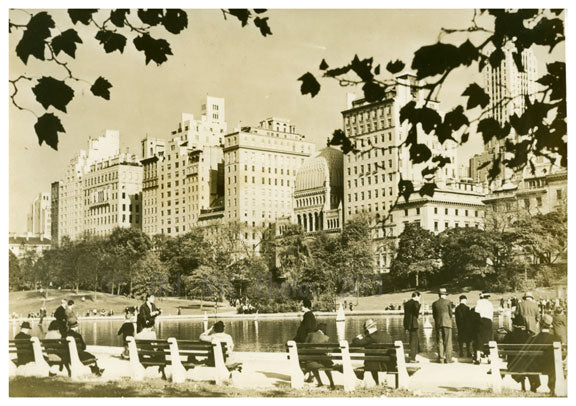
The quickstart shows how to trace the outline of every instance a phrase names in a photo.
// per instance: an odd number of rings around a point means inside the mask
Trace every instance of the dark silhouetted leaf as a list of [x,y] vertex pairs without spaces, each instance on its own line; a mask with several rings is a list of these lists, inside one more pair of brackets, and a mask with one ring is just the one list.
[[460,65],[460,53],[459,48],[451,44],[447,44],[438,42],[436,44],[422,47],[415,52],[411,67],[417,72],[417,77],[421,79],[441,74]]
[[254,20],[254,24],[259,28],[261,33],[264,37],[268,35],[272,35],[272,33],[268,25],[268,17],[261,18],[257,16]]
[[155,26],[159,24],[162,20],[163,16],[163,9],[138,9],[137,14],[140,19],[143,23],[151,26]]
[[480,56],[478,49],[468,40],[467,40],[458,47],[459,52],[459,58],[460,64],[467,66],[471,65],[473,61],[477,60]]
[[558,43],[564,41],[564,25],[562,20],[557,18],[551,19],[544,17],[536,25],[532,30],[533,42],[538,45],[547,46],[552,50]]
[[440,168],[442,168],[447,164],[451,163],[451,159],[448,157],[446,157],[441,155],[437,155],[433,157],[432,160],[433,163],[437,163],[437,167]]
[[468,142],[469,138],[469,136],[470,134],[466,132],[467,133],[462,134],[461,140],[460,143],[463,144],[467,142]]
[[51,77],[43,77],[38,80],[38,83],[32,90],[36,97],[36,99],[46,110],[50,105],[66,113],[66,105],[71,101],[74,96],[74,90],[71,88],[63,81],[58,80]]
[[44,142],[56,151],[58,148],[58,132],[66,132],[59,118],[52,113],[45,113],[44,115],[38,118],[34,128],[37,135],[40,146]]
[[481,108],[485,108],[489,104],[490,98],[488,94],[484,90],[482,87],[475,83],[471,83],[462,94],[462,96],[468,96],[467,109],[469,110],[474,108],[477,106],[481,106]]
[[351,152],[357,152],[353,145],[351,141],[345,134],[343,130],[338,129],[333,132],[332,137],[329,143],[329,145],[341,146],[342,151],[345,155]]
[[367,102],[374,102],[382,100],[385,96],[385,88],[374,82],[370,81],[371,82],[366,82],[362,88],[364,93],[364,96]]
[[174,34],[179,34],[183,29],[187,28],[188,24],[188,20],[187,15],[185,11],[180,9],[167,9],[162,21],[162,23],[166,29],[168,31]]
[[82,43],[82,40],[74,29],[68,29],[52,39],[51,43],[54,51],[57,56],[62,51],[64,52],[73,58],[75,58],[75,53],[77,48],[76,43]]
[[374,69],[374,75],[380,75],[380,65],[377,65]]
[[322,59],[321,63],[319,67],[320,70],[324,70],[328,69],[329,66],[325,60],[326,59]]
[[228,9],[229,14],[237,18],[241,21],[242,25],[242,27],[246,26],[248,22],[248,20],[251,14],[249,10],[247,9]]
[[421,173],[424,178],[434,175],[437,170],[437,168],[433,167],[427,167],[422,170]]
[[96,96],[102,97],[103,98],[107,100],[110,100],[110,90],[109,90],[112,86],[109,81],[102,77],[99,77],[90,88],[91,92]]
[[404,69],[405,65],[401,60],[397,60],[393,62],[392,61],[388,62],[386,66],[387,71],[393,74],[399,73],[400,72]]
[[30,55],[31,55],[40,60],[45,60],[44,54],[45,48],[45,40],[51,36],[50,29],[55,27],[55,24],[51,16],[45,12],[41,12],[32,16],[28,23],[21,39],[17,45],[15,50],[18,57],[26,64]]
[[401,179],[398,184],[398,186],[399,194],[404,197],[405,201],[408,202],[411,195],[414,191],[414,187],[412,182],[411,181],[403,180]]
[[412,123],[414,120],[415,111],[416,103],[415,101],[410,101],[403,106],[400,111],[400,123],[402,123],[407,120]]
[[167,61],[167,55],[172,55],[169,43],[163,39],[156,39],[152,38],[149,34],[144,34],[137,37],[133,40],[136,49],[145,53],[146,61],[147,65],[151,60],[155,62],[159,65],[166,61]]
[[110,53],[117,50],[122,54],[127,40],[125,36],[108,30],[102,30],[97,33],[95,37],[103,46],[106,53]]
[[422,185],[419,191],[420,196],[428,196],[433,197],[434,193],[434,192],[437,188],[436,184],[432,182],[427,182]]
[[476,131],[482,134],[485,145],[493,138],[502,139],[509,135],[510,131],[510,126],[509,122],[503,129],[500,125],[497,120],[491,117],[480,120]]
[[302,82],[301,87],[301,92],[303,95],[310,94],[312,98],[318,93],[320,89],[320,85],[314,76],[309,72],[308,72],[297,79]]
[[98,11],[98,9],[68,9],[68,14],[73,24],[80,22],[85,25],[89,25],[92,18],[92,15]]
[[492,165],[488,172],[488,176],[490,180],[492,180],[496,179],[501,172],[501,167],[500,169],[501,163],[501,158],[499,155],[497,158],[492,161]]
[[351,69],[365,82],[369,81],[373,79],[373,75],[371,71],[372,69],[373,58],[369,58],[360,60],[356,54],[350,65]]
[[253,9],[256,14],[260,14],[265,12],[268,10],[266,9]]
[[351,70],[351,65],[347,65],[342,67],[330,69],[325,72],[324,76],[329,77],[337,77],[341,75],[343,75],[347,73]]
[[423,107],[416,110],[417,114],[416,121],[421,123],[423,129],[426,133],[430,133],[437,125],[441,123],[441,118],[437,111],[431,108],[427,107]]
[[429,160],[432,154],[429,148],[424,144],[412,144],[409,150],[410,154],[410,160],[415,164],[421,163]]
[[125,23],[126,16],[130,13],[130,9],[116,9],[111,11],[110,16],[110,20],[115,26],[120,27],[124,27]]
[[500,67],[501,63],[504,59],[505,57],[504,53],[501,48],[497,48],[490,54],[489,58],[489,62],[492,68],[495,69],[499,67]]

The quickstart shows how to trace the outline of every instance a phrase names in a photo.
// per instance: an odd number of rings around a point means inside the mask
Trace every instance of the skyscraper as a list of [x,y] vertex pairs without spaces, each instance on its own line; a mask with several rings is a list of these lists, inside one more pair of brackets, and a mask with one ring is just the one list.
[[38,194],[34,199],[30,207],[30,211],[28,217],[27,232],[32,236],[41,237],[51,239],[51,204],[50,193],[46,192]]

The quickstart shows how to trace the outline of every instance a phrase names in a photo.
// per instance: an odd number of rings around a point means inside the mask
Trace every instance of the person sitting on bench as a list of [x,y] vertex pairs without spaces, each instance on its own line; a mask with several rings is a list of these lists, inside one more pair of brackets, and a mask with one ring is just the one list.
[[[199,340],[202,341],[212,343],[216,339],[226,344],[226,354],[222,354],[225,358],[225,362],[229,370],[237,369],[241,370],[241,363],[233,362],[234,358],[233,349],[234,351],[234,343],[232,337],[228,334],[223,332],[225,327],[223,321],[217,321],[212,327],[204,332],[199,336]],[[206,361],[206,366],[215,366],[214,356],[210,351],[210,355]]]
[[[556,379],[554,363],[554,356],[552,344],[561,341],[560,337],[557,336],[552,333],[553,317],[547,314],[546,314],[541,317],[540,324],[541,328],[540,333],[533,337],[529,344],[548,344],[550,349],[545,350],[543,354],[535,358],[531,366],[531,370],[540,372],[545,375],[548,375],[548,381],[547,385],[551,393],[554,394],[554,391]],[[532,392],[536,392],[538,387],[540,386],[540,377],[536,375],[528,375]]]
[[[319,371],[320,368],[331,368],[335,366],[331,359],[326,354],[326,359],[307,361],[303,361],[300,363],[301,367],[304,372],[312,372],[317,382],[318,388],[323,386]],[[326,323],[318,323],[316,331],[308,333],[305,340],[305,343],[316,344],[324,344],[330,342],[330,338],[324,333],[326,330]],[[331,389],[335,389],[333,378],[330,370],[324,370],[329,380]]]
[[[393,343],[392,338],[385,332],[378,330],[376,323],[371,318],[364,323],[364,334],[361,334],[354,338],[351,347],[367,347],[373,344],[388,344]],[[364,370],[356,370],[355,373],[359,379],[364,379],[364,371],[370,371],[375,382],[379,385],[378,372],[381,371],[387,371],[388,367],[385,362],[377,361],[368,361],[364,361]]]
[[30,344],[29,342],[31,338],[31,326],[28,321],[24,321],[20,326],[20,332],[15,335],[14,340],[27,340],[26,347],[25,347],[20,344],[16,343],[16,350],[17,356],[16,365],[19,366],[27,364],[35,361],[33,353],[30,350]]
[[78,332],[79,326],[77,322],[71,324],[67,336],[71,336],[75,339],[79,358],[82,363],[89,366],[93,374],[97,376],[101,376],[104,370],[98,366],[96,357],[92,354],[86,351],[86,345],[81,334]]
[[[527,331],[525,321],[523,317],[517,314],[513,319],[513,330],[504,337],[502,344],[527,344],[533,336]],[[515,381],[521,383],[522,390],[525,390],[525,379],[527,375],[516,374],[515,372],[525,371],[528,365],[531,361],[528,357],[521,355],[516,355],[514,356],[509,356],[507,360],[507,370],[513,372],[512,377]]]

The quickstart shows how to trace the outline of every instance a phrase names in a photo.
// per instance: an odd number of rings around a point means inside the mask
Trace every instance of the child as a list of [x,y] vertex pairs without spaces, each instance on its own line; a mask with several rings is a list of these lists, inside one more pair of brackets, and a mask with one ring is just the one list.
[[119,330],[117,335],[122,335],[124,347],[124,350],[120,357],[123,359],[129,359],[129,353],[127,339],[129,337],[134,337],[136,330],[136,316],[133,309],[126,310],[125,316],[126,320]]

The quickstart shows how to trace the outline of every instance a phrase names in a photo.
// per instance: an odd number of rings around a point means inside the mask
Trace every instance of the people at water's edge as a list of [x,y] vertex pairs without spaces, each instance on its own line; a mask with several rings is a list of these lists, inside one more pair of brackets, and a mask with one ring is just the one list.
[[136,325],[137,317],[135,311],[128,311],[128,308],[125,314],[125,321],[118,331],[117,335],[122,335],[123,344],[124,346],[124,350],[121,355],[121,358],[125,359],[129,359],[129,353],[127,337],[134,337],[136,333]]
[[475,311],[478,315],[477,319],[475,347],[475,358],[474,360],[477,364],[481,362],[483,358],[488,356],[484,352],[485,345],[493,339],[493,328],[492,323],[494,311],[493,305],[488,299],[491,295],[486,292],[481,292],[475,307]]
[[440,288],[438,293],[439,297],[432,305],[433,316],[435,323],[436,334],[438,349],[439,363],[450,363],[452,360],[452,309],[453,305],[451,301],[447,299],[447,292],[445,288]]
[[138,313],[137,320],[137,333],[151,333],[155,324],[156,317],[161,314],[161,310],[156,307],[155,303],[155,296],[152,294],[147,294],[146,296],[145,303],[141,305]]
[[411,362],[416,362],[416,355],[420,352],[419,335],[419,317],[421,305],[420,300],[421,296],[419,292],[413,292],[410,300],[407,301],[404,305],[404,318],[403,322],[405,331],[408,331],[410,348],[409,357]]
[[315,316],[312,310],[312,304],[310,299],[306,298],[302,300],[302,305],[301,309],[303,313],[303,318],[299,326],[294,339],[295,343],[301,343],[305,342],[306,338],[309,333],[317,330],[317,324]]
[[[473,325],[473,320],[470,309],[467,305],[467,298],[464,294],[459,297],[459,302],[454,311],[458,336],[459,357],[472,357]],[[466,347],[466,352],[464,352],[464,347]]]
[[525,293],[522,301],[519,302],[516,310],[515,315],[519,317],[523,320],[526,327],[527,331],[533,335],[537,334],[539,330],[538,328],[538,324],[540,316],[540,311],[538,305],[534,300],[533,293],[529,291]]

